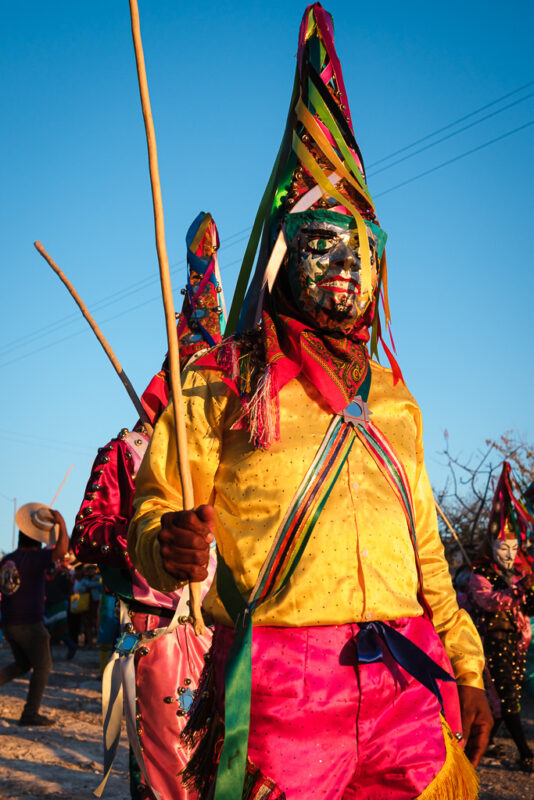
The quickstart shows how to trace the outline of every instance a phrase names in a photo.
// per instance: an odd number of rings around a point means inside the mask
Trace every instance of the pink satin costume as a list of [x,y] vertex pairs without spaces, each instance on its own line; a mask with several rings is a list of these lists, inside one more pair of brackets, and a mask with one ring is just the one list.
[[[114,585],[109,587],[129,605],[130,623],[136,633],[168,626],[181,596],[181,589],[171,593],[155,591],[132,566],[127,551],[127,530],[132,511],[134,479],[149,440],[143,433],[122,431],[119,436],[100,450],[93,467],[72,539],[74,551],[80,560],[103,566],[104,582],[109,575]],[[211,643],[211,632],[198,638],[187,620],[183,617],[173,632],[143,644],[135,653],[137,709],[137,732],[151,786],[161,795],[162,800],[192,800],[196,795],[185,788],[179,776],[189,757],[189,750],[181,743],[180,736],[186,720],[184,700],[195,690],[204,664],[204,655]],[[136,798],[152,799],[154,795],[143,781],[137,788]],[[210,558],[209,577],[203,588],[204,597],[215,571],[215,557]]]
[[[390,659],[370,664],[358,664],[354,642],[360,626],[355,624],[299,628],[257,627],[253,629],[252,660],[252,705],[248,756],[252,762],[279,787],[269,798],[339,800],[412,800],[420,795],[441,770],[446,759],[446,749],[440,715],[440,706],[436,696]],[[392,626],[420,647],[450,673],[450,663],[432,624],[422,617],[393,621]],[[219,707],[223,703],[224,667],[233,639],[233,629],[217,624],[215,634],[214,661]],[[453,731],[462,730],[455,684],[440,681],[446,715]]]

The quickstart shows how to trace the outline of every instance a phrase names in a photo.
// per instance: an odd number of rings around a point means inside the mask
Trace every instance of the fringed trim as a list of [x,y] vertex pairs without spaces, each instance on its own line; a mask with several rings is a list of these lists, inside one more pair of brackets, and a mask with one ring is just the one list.
[[247,430],[249,434],[249,441],[255,448],[265,449],[279,439],[279,405],[273,379],[272,370],[265,357],[265,347],[259,331],[255,330],[244,334],[234,336],[224,341],[220,347],[213,351],[217,364],[225,373],[234,386],[239,398],[242,412],[238,419],[232,426],[232,430]]
[[442,725],[446,749],[446,759],[444,765],[434,779],[416,800],[477,800],[479,792],[479,784],[477,775],[474,768],[467,758],[462,748],[442,717]]
[[184,786],[189,790],[197,793],[198,800],[207,800],[212,794],[213,784],[223,743],[223,735],[224,727],[219,715],[215,713],[209,721],[209,727],[205,729],[204,733],[186,767],[181,774]]
[[280,790],[273,780],[267,777],[247,758],[247,763],[242,800],[286,800],[285,793]]
[[[213,798],[217,769],[222,750],[224,735],[224,726],[217,714],[213,719],[213,723],[199,743],[185,770],[181,773],[184,785],[189,790],[198,794],[198,800],[212,800]],[[247,757],[247,762],[242,796],[241,800],[286,800],[285,794],[274,781],[266,776]]]
[[274,441],[278,441],[280,436],[279,421],[279,408],[278,399],[273,389],[273,383],[271,369],[267,366],[257,385],[253,394],[249,399],[241,398],[241,403],[243,410],[243,414],[232,427],[236,429],[247,429],[249,433],[249,441],[255,448],[262,449],[268,448]]
[[215,698],[214,673],[211,649],[204,655],[205,663],[204,667],[200,676],[194,699],[188,713],[188,721],[182,732],[181,737],[185,744],[192,748],[197,744],[201,737],[208,727],[215,708]]
[[208,796],[211,783],[216,771],[217,762],[223,735],[223,725],[216,708],[214,673],[211,650],[205,656],[205,665],[200,677],[194,700],[189,713],[189,719],[181,735],[182,741],[190,748],[194,750],[187,765],[181,774],[184,785],[190,790],[198,792],[199,800]]
[[[224,724],[216,709],[216,696],[212,655],[211,651],[205,655],[205,665],[200,678],[194,701],[190,709],[188,722],[181,735],[182,741],[189,747],[194,750],[185,769],[180,773],[185,787],[192,792],[197,793],[198,800],[213,800],[213,793],[216,775],[224,740]],[[285,795],[272,780],[267,777],[247,758],[247,762],[242,800],[285,800]]]

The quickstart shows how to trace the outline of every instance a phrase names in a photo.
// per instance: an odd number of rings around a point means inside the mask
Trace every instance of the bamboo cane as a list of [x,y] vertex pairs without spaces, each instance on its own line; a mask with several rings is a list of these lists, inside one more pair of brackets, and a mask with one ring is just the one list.
[[52,500],[49,504],[49,508],[53,508],[53,507],[57,500],[74,466],[75,465],[71,465],[67,471],[63,480],[59,486]]
[[151,429],[150,421],[146,412],[142,405],[140,400],[129,379],[99,327],[71,282],[47,252],[44,247],[39,241],[35,241],[34,246],[50,266],[64,284],[74,299],[112,364],[123,384],[139,415],[142,422]]
[[[157,155],[156,141],[148,88],[140,28],[137,0],[129,0],[132,33],[136,62],[141,102],[146,134],[154,213],[155,233],[168,342],[170,381],[173,401],[176,442],[180,471],[184,509],[189,510],[194,509],[194,496],[188,454],[180,375],[179,349],[175,326],[176,321],[165,238],[163,209]],[[190,581],[190,597],[194,628],[198,636],[206,632],[201,610],[201,584]]]
[[[52,509],[58,498],[74,466],[75,465],[71,465],[67,471],[52,500],[49,504],[49,508]],[[50,534],[49,545],[55,545],[57,540],[56,531],[59,527],[56,522],[51,530]]]
[[453,536],[457,543],[468,566],[471,567],[472,563],[465,550],[458,535],[452,526],[450,522],[441,508],[436,499],[435,501],[436,509],[442,518],[445,524]]

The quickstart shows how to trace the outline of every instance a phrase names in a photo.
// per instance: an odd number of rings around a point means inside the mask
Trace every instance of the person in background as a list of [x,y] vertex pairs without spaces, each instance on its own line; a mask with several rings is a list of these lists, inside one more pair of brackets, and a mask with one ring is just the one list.
[[[121,613],[122,633],[111,660],[121,659],[125,697],[135,697],[136,714],[128,726],[131,747],[130,788],[132,800],[153,800],[158,794],[161,800],[192,800],[192,794],[185,788],[180,774],[188,760],[189,750],[180,740],[211,638],[211,630],[197,637],[190,622],[187,585],[170,593],[156,592],[132,566],[127,547],[127,531],[132,512],[135,477],[152,433],[152,426],[167,405],[169,397],[168,364],[166,358],[162,368],[151,381],[140,399],[151,424],[138,422],[132,431],[124,429],[100,450],[94,464],[72,536],[74,553],[83,562],[99,563],[105,589],[117,597]],[[176,326],[182,367],[199,352],[221,341],[222,289],[219,279],[216,253],[219,246],[218,230],[210,214],[201,211],[186,233],[188,272],[183,309]],[[202,590],[205,595],[213,576],[216,557],[212,554],[209,575]],[[170,624],[179,606],[177,621]],[[133,660],[132,669],[125,668],[129,660]],[[125,703],[127,715],[132,704]]]
[[69,636],[68,625],[68,617],[69,601],[72,590],[72,581],[69,570],[64,558],[46,572],[45,593],[45,616],[44,621],[51,638],[51,644],[64,643],[67,647],[67,659],[72,659],[76,653],[77,645]]
[[[45,726],[55,724],[53,719],[38,713],[52,663],[50,648],[50,636],[43,622],[45,606],[45,572],[68,552],[69,541],[64,519],[59,512],[38,503],[28,503],[17,510],[15,521],[19,528],[18,548],[0,561],[0,587],[3,631],[14,655],[14,661],[0,671],[0,686],[32,669],[26,702],[19,721],[19,725],[32,725]],[[42,542],[48,543],[51,533],[56,527],[60,530],[53,548],[42,549]]]
[[[517,765],[520,770],[530,773],[534,772],[534,755],[526,739],[520,715],[520,702],[522,685],[525,673],[526,656],[531,636],[530,615],[534,613],[534,575],[519,546],[519,542],[523,542],[531,520],[530,514],[519,499],[519,492],[514,492],[514,482],[509,464],[505,462],[495,493],[487,538],[474,564],[469,584],[469,594],[475,606],[474,618],[483,639],[485,655],[490,676],[500,701],[501,717],[517,748],[519,756]],[[492,742],[502,719],[495,716]]]

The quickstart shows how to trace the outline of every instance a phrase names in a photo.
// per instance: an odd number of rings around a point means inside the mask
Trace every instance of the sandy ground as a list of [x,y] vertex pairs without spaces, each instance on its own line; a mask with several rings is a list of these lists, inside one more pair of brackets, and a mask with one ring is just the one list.
[[[79,650],[73,661],[64,661],[64,647],[53,647],[54,668],[45,693],[42,712],[57,718],[56,726],[49,728],[18,727],[18,722],[27,688],[27,679],[20,678],[0,688],[0,800],[39,800],[50,797],[72,800],[89,800],[102,775],[101,759],[102,755],[100,711],[100,681],[98,677],[98,650]],[[505,760],[497,761],[485,758],[479,771],[481,787],[480,800],[534,800],[534,775],[526,775],[514,769],[515,747],[509,739],[503,736],[496,739],[506,750]],[[113,771],[104,794],[104,800],[129,800],[127,736],[124,731]],[[534,700],[526,699],[523,713],[528,736],[534,746]],[[0,651],[0,667],[11,660],[9,647],[4,646]]]
[[[42,713],[56,718],[56,725],[50,728],[32,727],[21,727],[17,724],[22,710],[28,683],[26,678],[17,679],[0,688],[0,800],[41,800],[48,797],[87,800],[100,781],[102,774],[102,745],[100,680],[98,676],[99,660],[98,650],[79,650],[72,661],[64,660],[65,647],[53,647],[52,651],[54,663],[41,708]],[[126,800],[130,797],[128,782],[128,751],[125,730],[121,742],[113,770],[103,796],[115,800]],[[0,666],[11,661],[9,647],[5,645],[0,651]]]

